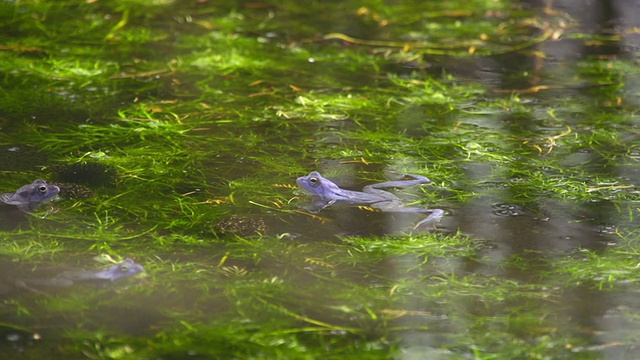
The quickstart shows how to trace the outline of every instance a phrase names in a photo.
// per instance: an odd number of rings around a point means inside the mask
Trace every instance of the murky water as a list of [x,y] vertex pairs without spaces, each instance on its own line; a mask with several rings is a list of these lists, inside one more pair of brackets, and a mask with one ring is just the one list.
[[[29,215],[8,204],[1,208],[0,358],[14,358],[364,358],[634,358],[638,356],[637,243],[638,100],[638,7],[633,1],[593,2],[588,9],[574,2],[468,4],[471,14],[443,3],[364,7],[352,4],[300,4],[239,3],[229,8],[203,1],[196,5],[134,4],[127,10],[83,1],[76,20],[61,22],[68,5],[3,3],[6,31],[19,40],[3,49],[2,160],[2,193],[41,177],[60,183],[62,198]],[[410,234],[412,228],[425,215],[376,211],[369,208],[330,206],[315,214],[304,209],[308,198],[294,190],[296,177],[316,170],[350,191],[385,180],[387,173],[418,173],[431,178],[432,184],[394,191],[408,206],[445,209],[446,215],[433,232]],[[24,289],[15,280],[54,276],[69,267],[100,268],[92,258],[101,254],[134,259],[146,267],[146,276],[97,286],[81,284],[58,289]],[[502,49],[516,36],[545,38],[518,51]],[[450,56],[433,56],[425,43],[437,41]],[[50,45],[40,31],[60,41]],[[481,35],[471,31],[491,23]],[[482,44],[487,36],[496,50]]]

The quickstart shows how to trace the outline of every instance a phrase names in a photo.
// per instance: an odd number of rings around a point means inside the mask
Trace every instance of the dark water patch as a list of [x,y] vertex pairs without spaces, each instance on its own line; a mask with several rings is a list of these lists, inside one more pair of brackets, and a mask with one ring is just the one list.
[[0,167],[5,171],[9,169],[13,171],[28,171],[33,172],[41,170],[50,162],[50,156],[46,151],[40,150],[36,145],[18,144],[0,146]]
[[68,164],[57,164],[50,167],[50,171],[54,172],[55,179],[58,181],[82,185],[90,187],[113,187],[117,176],[117,172],[115,168],[106,164],[98,162],[88,162],[85,161]]
[[[577,247],[603,250],[612,239],[602,234],[598,219],[593,223],[594,212],[587,214],[582,210],[578,213],[569,205],[563,205],[558,202],[548,202],[544,205],[539,204],[535,210],[523,210],[521,206],[512,204],[499,204],[498,208],[490,199],[478,200],[457,209],[454,217],[444,219],[454,228],[458,228],[465,233],[472,234],[480,238],[490,239],[498,245],[497,254],[504,252],[500,257],[509,256],[514,253],[538,252],[545,254],[567,251]],[[591,221],[583,221],[585,217]],[[595,208],[596,213],[601,210]],[[494,231],[500,229],[499,233]]]
[[44,216],[44,215],[48,209],[47,204],[40,208],[39,208],[35,215],[25,213],[19,209],[14,205],[0,204],[0,214],[2,214],[0,221],[0,230],[5,231],[18,231],[21,229],[29,229],[31,226],[32,217],[36,216]]

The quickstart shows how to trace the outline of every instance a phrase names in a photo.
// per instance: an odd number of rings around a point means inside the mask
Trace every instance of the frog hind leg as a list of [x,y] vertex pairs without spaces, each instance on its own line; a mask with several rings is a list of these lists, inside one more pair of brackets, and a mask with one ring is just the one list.
[[425,229],[429,227],[435,229],[435,225],[441,220],[444,215],[444,211],[441,209],[428,209],[430,210],[427,210],[431,212],[429,216],[428,216],[424,219],[420,221],[414,226],[413,231],[415,231],[419,229],[424,227]]

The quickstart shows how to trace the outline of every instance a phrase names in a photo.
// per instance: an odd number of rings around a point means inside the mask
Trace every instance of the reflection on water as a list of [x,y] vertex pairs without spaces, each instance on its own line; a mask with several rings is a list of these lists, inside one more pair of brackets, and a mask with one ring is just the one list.
[[[2,110],[0,125],[41,136],[51,135],[64,145],[41,144],[2,145],[7,183],[48,170],[83,196],[66,196],[62,212],[43,219],[11,209],[0,209],[3,249],[14,256],[0,256],[0,358],[40,358],[48,351],[74,352],[93,358],[116,358],[146,352],[142,358],[185,358],[215,354],[221,357],[322,358],[326,349],[339,353],[377,351],[380,358],[418,359],[491,357],[518,358],[582,355],[606,358],[637,358],[638,301],[636,281],[607,281],[636,272],[634,247],[614,269],[591,260],[619,246],[638,225],[635,188],[638,178],[637,71],[606,60],[634,58],[640,46],[638,8],[633,1],[594,1],[586,11],[582,2],[560,1],[550,5],[531,1],[521,6],[537,8],[539,22],[557,21],[556,33],[534,47],[493,56],[454,58],[422,56],[404,60],[409,45],[381,52],[379,44],[360,53],[356,43],[324,41],[314,33],[340,31],[357,38],[393,38],[394,24],[385,23],[384,13],[361,7],[322,14],[287,12],[287,20],[312,19],[299,30],[273,24],[285,9],[264,2],[240,7],[261,24],[251,31],[232,24],[245,18],[235,9],[219,19],[216,8],[199,8],[193,15],[173,14],[161,24],[172,29],[171,36],[149,36],[152,40],[128,39],[129,12],[102,30],[121,10],[86,18],[113,45],[130,40],[155,44],[110,52],[127,59],[106,79],[124,101],[118,107],[135,106],[125,125],[118,124],[111,109],[96,123],[84,108],[73,119],[84,126],[60,129],[39,115],[21,129],[22,109]],[[331,206],[315,214],[302,209],[303,199],[286,186],[310,171],[339,175],[339,186],[358,191],[386,173],[409,169],[433,179],[430,185],[395,191],[407,206],[445,209],[447,214],[431,234],[408,235],[423,215]],[[100,252],[142,259],[149,277],[101,286],[80,285],[52,290],[16,286],[16,281],[39,270],[48,282],[62,272],[60,264],[75,265]],[[75,70],[45,81],[40,91],[47,93],[63,78],[78,92],[91,91],[96,72]],[[591,198],[553,192],[567,169],[575,169],[573,183],[588,184]],[[163,70],[128,74],[154,55],[167,57]],[[459,100],[444,88],[461,84],[477,85],[478,96]],[[212,39],[228,48],[255,39],[256,52],[209,50]],[[175,149],[164,157],[143,151],[152,146]],[[53,25],[34,11],[38,33]],[[197,52],[203,55],[187,67],[178,67]],[[225,56],[235,59],[227,68],[216,68]],[[6,73],[7,83],[29,78]],[[444,14],[462,25],[462,13]],[[197,49],[179,41],[194,36]],[[441,85],[442,71],[456,80]],[[487,20],[506,15],[486,10]],[[81,101],[66,89],[64,100]],[[19,61],[37,57],[26,50]],[[407,83],[399,93],[393,80]],[[71,146],[81,135],[86,144]],[[408,24],[424,21],[419,13]],[[626,190],[629,200],[614,195]],[[304,39],[290,38],[309,30]],[[200,79],[203,69],[213,77]],[[71,65],[55,64],[60,72]]]

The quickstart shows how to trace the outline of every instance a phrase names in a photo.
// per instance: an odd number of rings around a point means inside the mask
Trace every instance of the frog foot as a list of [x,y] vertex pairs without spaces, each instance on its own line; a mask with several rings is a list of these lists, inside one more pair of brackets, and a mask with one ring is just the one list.
[[430,210],[431,214],[427,217],[420,221],[413,227],[413,231],[419,230],[422,227],[425,231],[437,228],[436,227],[436,224],[441,220],[445,212],[441,209],[434,209]]

